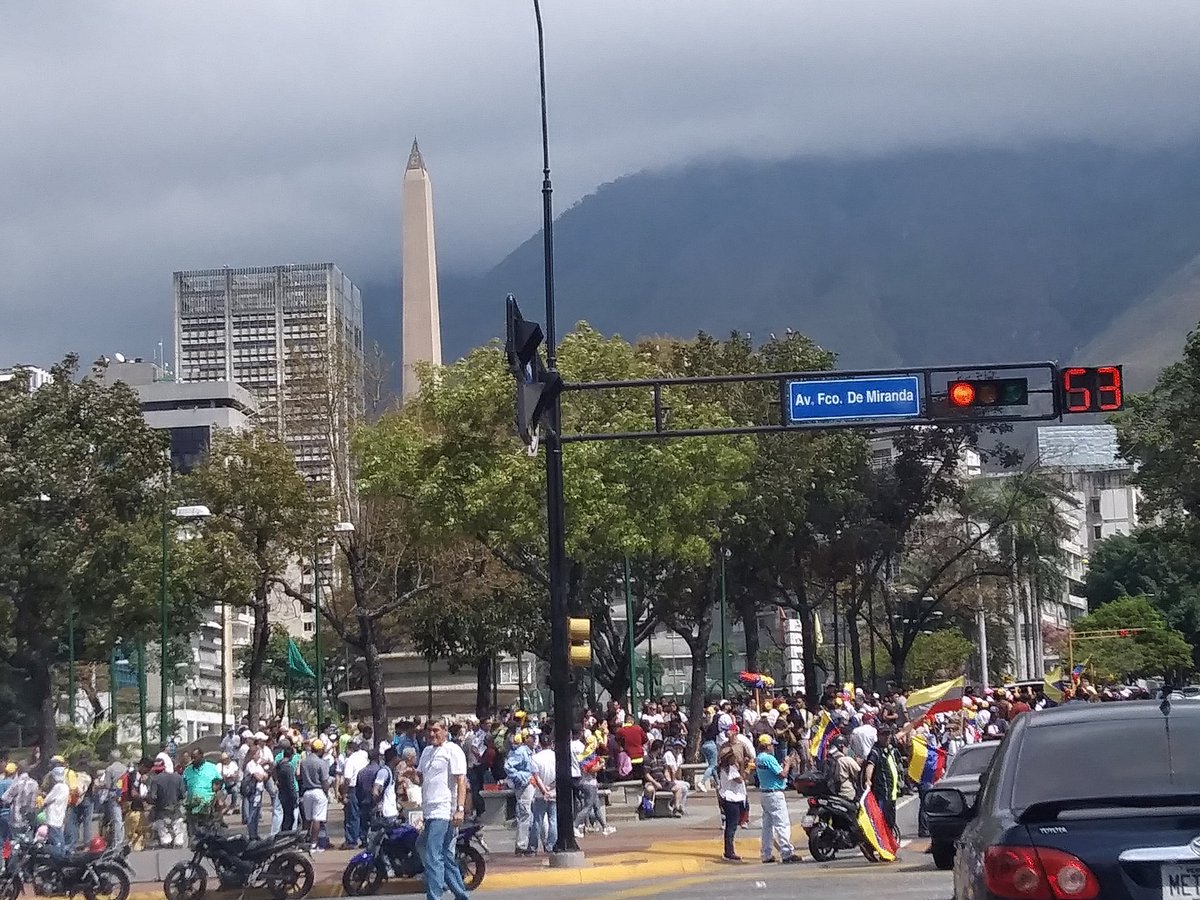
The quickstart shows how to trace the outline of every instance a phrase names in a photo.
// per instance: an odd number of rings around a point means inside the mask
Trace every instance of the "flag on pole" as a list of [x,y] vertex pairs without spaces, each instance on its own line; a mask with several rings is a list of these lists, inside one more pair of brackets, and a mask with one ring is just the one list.
[[946,763],[946,751],[940,748],[930,748],[926,738],[920,735],[914,735],[911,744],[911,755],[908,767],[908,773],[911,780],[920,784],[934,784],[944,775]]
[[[962,676],[955,679],[937,684],[933,686],[910,692],[907,701],[907,710],[909,721],[914,722],[928,715],[932,715],[937,712],[960,708],[966,678]],[[946,710],[941,709],[942,704],[946,704]]]
[[293,639],[289,638],[288,645],[287,670],[293,675],[306,678],[315,679],[315,674],[304,658],[300,650]]
[[1056,703],[1061,703],[1063,699],[1062,691],[1058,684],[1063,681],[1063,674],[1061,666],[1046,673],[1044,679],[1043,692],[1046,698]]
[[889,862],[895,859],[899,849],[895,836],[887,824],[883,812],[871,791],[867,789],[859,802],[858,825],[868,842],[882,859]]

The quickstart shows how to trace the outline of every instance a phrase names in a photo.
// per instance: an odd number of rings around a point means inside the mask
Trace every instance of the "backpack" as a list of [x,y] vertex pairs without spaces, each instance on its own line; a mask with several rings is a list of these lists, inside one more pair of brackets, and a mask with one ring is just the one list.
[[247,772],[243,777],[239,787],[239,793],[244,798],[249,799],[255,796],[258,787],[258,783],[253,774]]

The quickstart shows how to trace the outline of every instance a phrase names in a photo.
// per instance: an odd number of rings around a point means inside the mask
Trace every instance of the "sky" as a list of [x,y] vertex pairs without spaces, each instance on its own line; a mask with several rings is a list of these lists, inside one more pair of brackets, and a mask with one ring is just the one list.
[[[101,353],[152,356],[157,340],[171,341],[171,272],[191,268],[333,260],[359,284],[398,280],[401,182],[411,140],[417,136],[434,184],[439,260],[444,272],[486,271],[541,226],[541,167],[533,3],[515,0],[125,0],[15,0],[0,7],[0,363],[48,364],[72,349],[89,361]],[[986,2],[727,0],[544,0],[555,204],[559,212],[621,174],[711,159],[875,155],[922,146],[1007,145],[1056,137],[1143,146],[1195,140],[1200,129],[1200,5],[1191,0]]]

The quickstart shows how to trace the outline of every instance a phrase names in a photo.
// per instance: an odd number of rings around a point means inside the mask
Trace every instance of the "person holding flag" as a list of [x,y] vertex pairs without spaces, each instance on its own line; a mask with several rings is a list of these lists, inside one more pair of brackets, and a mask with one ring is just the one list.
[[919,802],[918,821],[918,837],[929,837],[928,819],[926,809],[926,795],[936,782],[944,775],[946,766],[946,751],[932,745],[927,729],[922,728],[912,734],[910,744],[910,755],[908,767],[908,777],[918,785]]
[[897,858],[898,846],[896,830],[896,802],[900,792],[900,772],[891,744],[894,732],[882,727],[878,732],[876,744],[865,761],[864,779],[866,788],[860,801],[859,824],[864,834],[881,858],[890,862]]

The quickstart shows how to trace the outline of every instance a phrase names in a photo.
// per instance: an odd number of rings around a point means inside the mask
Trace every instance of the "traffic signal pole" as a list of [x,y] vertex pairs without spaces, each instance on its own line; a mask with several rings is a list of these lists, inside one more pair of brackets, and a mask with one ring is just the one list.
[[[566,580],[565,509],[561,431],[561,394],[555,390],[545,413],[545,430],[549,576],[551,625],[550,685],[553,697],[556,785],[557,838],[551,865],[582,865],[582,858],[574,833],[574,794],[571,777],[571,740],[573,719],[568,626],[569,610]],[[547,377],[552,381],[558,377],[557,363],[553,247],[553,209],[548,143],[544,34],[539,0],[534,0],[538,42],[543,168],[543,232],[545,299],[545,333]]]

